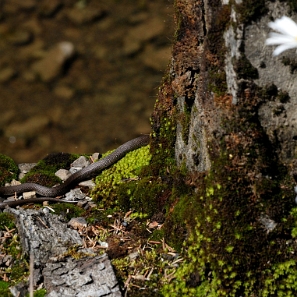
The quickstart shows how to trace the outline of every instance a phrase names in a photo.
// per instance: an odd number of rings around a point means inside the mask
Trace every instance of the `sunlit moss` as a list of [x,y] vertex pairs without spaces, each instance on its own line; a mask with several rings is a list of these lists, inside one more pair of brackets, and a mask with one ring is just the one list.
[[[108,205],[114,205],[117,203],[116,198],[117,188],[120,184],[138,179],[140,171],[143,167],[149,164],[151,158],[149,146],[145,146],[129,153],[115,164],[109,168],[105,170],[99,175],[95,178],[96,185],[91,194],[92,198],[97,201],[101,201],[101,204],[105,207]],[[107,152],[103,157],[109,154],[111,152]]]

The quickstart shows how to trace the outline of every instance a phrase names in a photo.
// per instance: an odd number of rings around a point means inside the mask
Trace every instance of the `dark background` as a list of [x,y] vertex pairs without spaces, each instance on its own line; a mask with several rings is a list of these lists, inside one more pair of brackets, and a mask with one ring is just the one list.
[[[106,151],[140,134],[150,132],[149,118],[152,111],[162,77],[170,61],[171,47],[174,31],[173,17],[174,11],[172,0],[141,0],[106,1],[92,0],[1,0],[0,5],[0,101],[1,105],[0,128],[0,153],[7,154],[19,162],[34,162],[52,152],[90,153]],[[62,41],[74,48],[70,58],[63,60],[60,47]]]

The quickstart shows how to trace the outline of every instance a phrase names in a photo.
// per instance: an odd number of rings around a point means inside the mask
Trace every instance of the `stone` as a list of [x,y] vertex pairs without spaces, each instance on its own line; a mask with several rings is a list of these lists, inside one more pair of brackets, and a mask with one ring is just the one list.
[[70,190],[70,192],[66,193],[65,196],[65,200],[73,201],[76,200],[81,200],[85,199],[86,195],[83,193],[82,192],[79,188],[75,188],[75,189]]
[[64,169],[59,169],[56,173],[55,171],[55,175],[61,179],[63,181],[65,181],[70,175],[71,177],[71,174],[68,170]]
[[90,163],[88,159],[84,156],[80,156],[79,158],[74,161],[71,165],[71,167],[78,168],[83,168],[88,166],[89,164],[90,166]]
[[46,53],[45,57],[39,61],[38,61],[32,65],[32,70],[36,72],[36,74],[40,77],[42,81],[46,82],[50,82],[56,78],[62,73],[64,66],[65,62],[71,58],[72,58],[75,52],[74,45],[70,42],[65,41],[59,43]]
[[14,69],[10,67],[7,67],[1,70],[0,71],[0,83],[6,83],[12,79],[15,75],[16,73]]
[[68,226],[73,227],[71,228],[78,230],[76,229],[81,229],[85,227],[87,227],[87,222],[85,218],[83,217],[76,217],[78,218],[73,218],[68,222]]
[[66,14],[69,20],[71,20],[74,24],[79,25],[90,23],[98,19],[104,15],[104,11],[100,9],[94,9],[86,7],[87,8],[82,8],[74,7],[74,8],[68,11],[67,12]]
[[91,180],[86,180],[88,181],[83,181],[79,183],[79,186],[85,187],[89,187],[87,188],[91,189],[95,187],[95,183]]
[[55,95],[56,95],[61,98],[67,99],[71,99],[74,95],[75,93],[74,89],[71,88],[66,86],[57,86],[54,90]]
[[32,191],[28,192],[24,192],[23,195],[24,200],[25,199],[36,198],[36,192],[35,191]]
[[48,117],[44,115],[38,115],[30,118],[26,121],[20,122],[16,122],[11,124],[5,129],[4,133],[6,137],[10,137],[13,136],[17,138],[19,137],[22,138],[29,138],[41,131],[48,125],[50,121]]
[[145,22],[136,26],[130,30],[124,39],[124,48],[123,50],[126,55],[130,55],[135,53],[141,49],[143,43],[152,39],[156,37],[162,33],[165,28],[165,26],[163,22],[158,18],[152,18]]

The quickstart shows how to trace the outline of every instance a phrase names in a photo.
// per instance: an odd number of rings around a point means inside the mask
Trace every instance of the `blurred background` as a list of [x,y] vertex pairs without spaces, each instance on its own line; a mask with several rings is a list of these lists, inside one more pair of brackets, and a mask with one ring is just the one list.
[[0,102],[1,106],[0,125],[0,153],[10,156],[17,162],[34,162],[52,152],[89,153],[106,151],[142,133],[150,133],[149,121],[162,77],[169,63],[174,32],[173,17],[174,13],[173,0],[0,0]]

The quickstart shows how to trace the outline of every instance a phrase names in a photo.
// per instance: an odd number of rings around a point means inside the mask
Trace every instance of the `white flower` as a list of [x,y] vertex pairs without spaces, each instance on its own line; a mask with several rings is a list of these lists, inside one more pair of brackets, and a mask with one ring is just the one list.
[[277,33],[273,32],[269,34],[269,38],[266,41],[266,45],[280,45],[273,51],[273,56],[276,56],[283,52],[283,51],[294,48],[297,48],[297,25],[294,21],[289,18],[285,16],[281,18],[274,21],[276,22],[271,22],[267,25],[271,28],[276,31],[280,32],[281,33]]

